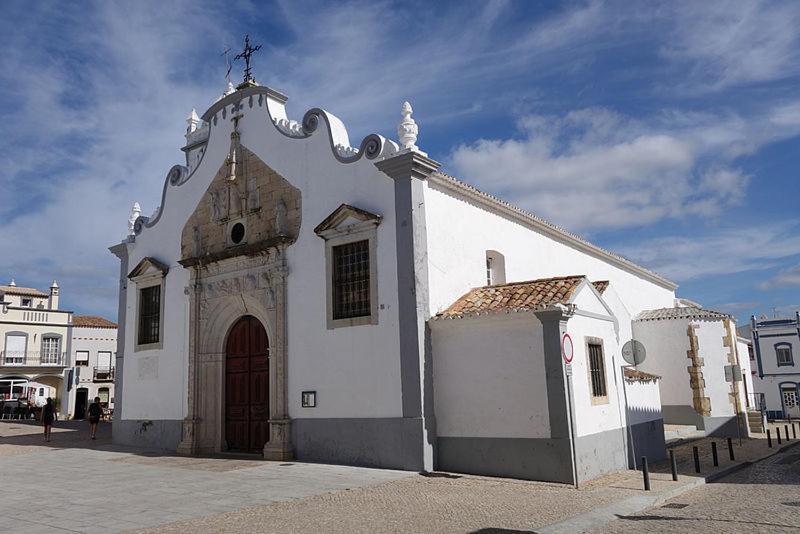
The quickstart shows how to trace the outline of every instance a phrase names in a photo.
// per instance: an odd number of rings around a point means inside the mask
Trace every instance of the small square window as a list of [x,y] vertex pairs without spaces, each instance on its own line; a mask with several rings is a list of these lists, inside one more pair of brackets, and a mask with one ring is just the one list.
[[24,307],[32,307],[32,299],[28,298],[22,298],[21,301],[21,306]]
[[75,366],[88,366],[89,362],[89,351],[76,351],[75,362]]
[[777,359],[777,366],[793,366],[792,347],[788,343],[783,343],[775,346],[775,350]]

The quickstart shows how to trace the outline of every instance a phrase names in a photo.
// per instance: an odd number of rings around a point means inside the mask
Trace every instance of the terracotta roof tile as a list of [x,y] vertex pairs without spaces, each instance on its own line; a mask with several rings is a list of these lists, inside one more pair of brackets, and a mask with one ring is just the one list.
[[435,318],[452,318],[475,314],[532,310],[542,309],[555,304],[568,304],[575,290],[586,277],[581,275],[534,280],[474,288],[461,297],[446,310],[438,314]]
[[592,283],[599,293],[602,295],[608,287],[609,285],[609,281],[607,280],[604,280],[600,281],[596,281],[592,282]]
[[73,316],[73,326],[76,327],[99,328],[110,328],[117,329],[117,324],[102,317],[96,316]]
[[16,286],[0,285],[0,293],[4,293],[12,295],[19,295],[39,297],[49,297],[49,294],[34,288],[20,287]]
[[624,370],[624,377],[629,380],[634,381],[655,381],[661,378],[660,376],[630,368],[626,367]]
[[732,318],[732,316],[724,313],[692,306],[681,307],[663,308],[652,310],[645,310],[638,314],[633,320],[638,321],[669,320],[674,319],[703,319],[720,320]]

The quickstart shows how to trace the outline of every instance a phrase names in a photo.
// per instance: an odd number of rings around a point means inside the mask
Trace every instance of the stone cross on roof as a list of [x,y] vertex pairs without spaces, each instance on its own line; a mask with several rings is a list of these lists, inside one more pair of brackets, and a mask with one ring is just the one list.
[[243,86],[244,85],[255,81],[251,74],[251,67],[250,62],[252,54],[262,48],[260,44],[253,47],[250,44],[249,35],[245,35],[245,45],[243,51],[238,54],[234,57],[234,60],[244,59],[245,63]]

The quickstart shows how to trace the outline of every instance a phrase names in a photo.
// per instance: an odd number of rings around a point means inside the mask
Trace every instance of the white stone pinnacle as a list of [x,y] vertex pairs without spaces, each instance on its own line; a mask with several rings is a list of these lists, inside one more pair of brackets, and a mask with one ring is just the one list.
[[186,120],[187,124],[188,124],[187,129],[187,134],[194,132],[198,127],[200,125],[201,121],[197,113],[195,108],[193,108]]
[[12,277],[10,282],[9,285],[11,287],[16,287],[16,285],[15,278]]
[[131,211],[128,221],[128,235],[131,236],[135,235],[134,227],[136,219],[141,215],[141,208],[138,202],[134,202]]
[[231,81],[228,81],[228,82],[227,88],[224,94],[224,96],[226,96],[231,94],[235,92],[236,90],[234,86]]
[[419,150],[415,143],[416,143],[418,131],[418,127],[411,115],[413,113],[413,109],[409,102],[407,101],[402,104],[401,112],[402,118],[398,126],[398,137],[400,144],[403,149],[414,150]]

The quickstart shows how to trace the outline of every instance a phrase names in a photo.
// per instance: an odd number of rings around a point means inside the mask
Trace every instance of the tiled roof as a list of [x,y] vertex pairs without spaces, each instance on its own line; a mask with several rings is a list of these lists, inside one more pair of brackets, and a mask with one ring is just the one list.
[[20,287],[16,286],[0,285],[0,292],[13,295],[19,295],[39,297],[49,297],[49,293],[44,292],[33,288]]
[[473,198],[537,228],[538,230],[557,238],[580,250],[599,255],[606,260],[626,270],[634,272],[655,283],[672,290],[677,289],[677,284],[652,271],[647,269],[620,255],[609,251],[590,242],[582,237],[496,197],[441,171],[435,171],[428,177],[429,181],[458,192],[466,196]]
[[600,281],[596,281],[592,282],[592,283],[598,292],[602,295],[608,287],[609,285],[609,281],[607,280],[604,280]]
[[102,317],[96,316],[73,316],[73,326],[76,327],[101,328],[118,328],[117,324]]
[[579,275],[535,280],[474,288],[460,298],[446,310],[439,314],[434,318],[453,318],[488,313],[534,310],[542,309],[555,304],[567,304],[572,296],[575,290],[586,277]]
[[633,320],[638,321],[669,320],[674,319],[705,319],[720,320],[732,317],[727,314],[697,307],[673,307],[671,308],[663,308],[652,310],[645,310],[638,314]]
[[635,381],[654,381],[660,379],[661,377],[657,375],[649,373],[626,367],[624,370],[624,378]]

